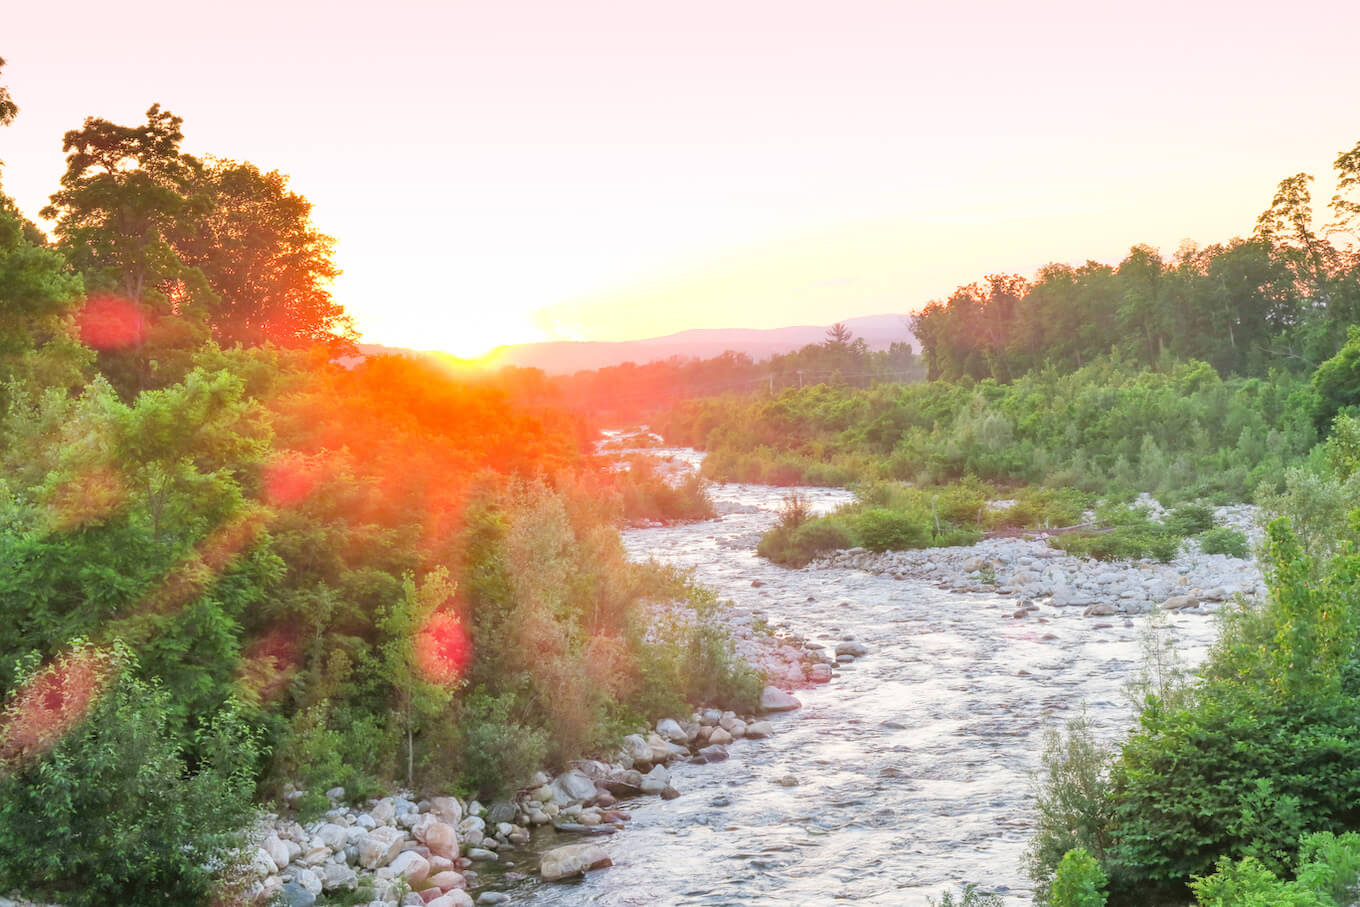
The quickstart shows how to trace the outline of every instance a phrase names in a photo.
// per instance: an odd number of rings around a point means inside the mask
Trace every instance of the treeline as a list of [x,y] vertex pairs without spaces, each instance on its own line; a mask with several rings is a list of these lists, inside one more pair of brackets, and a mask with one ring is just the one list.
[[153,106],[145,124],[127,127],[92,118],[65,138],[69,167],[47,213],[57,220],[53,244],[0,195],[0,804],[0,887],[73,905],[231,902],[233,857],[261,797],[312,814],[327,807],[326,789],[341,785],[356,800],[402,783],[421,791],[495,795],[541,765],[559,764],[613,740],[619,729],[699,701],[747,708],[760,690],[756,677],[701,620],[651,626],[652,601],[705,613],[717,603],[665,569],[628,562],[614,527],[625,512],[669,505],[655,475],[608,472],[593,458],[581,416],[549,405],[518,406],[506,390],[454,378],[433,363],[379,356],[345,369],[332,360],[352,339],[350,322],[329,294],[331,249],[283,178],[242,163],[202,163],[180,152],[180,120]]
[[1138,246],[1116,267],[1089,261],[1080,267],[1049,264],[1031,281],[1017,275],[990,275],[983,281],[959,288],[947,301],[929,303],[912,321],[932,379],[991,378],[1004,382],[1046,365],[1069,371],[1115,353],[1122,361],[1151,367],[1165,361],[1201,360],[1224,374],[1264,376],[1277,368],[1309,373],[1343,344],[1348,327],[1360,322],[1360,150],[1359,143],[1333,162],[1339,189],[1329,204],[1329,223],[1320,231],[1315,227],[1309,175],[1301,173],[1284,180],[1250,237],[1201,248],[1186,244],[1168,260],[1148,246]]
[[826,341],[756,362],[749,355],[731,351],[706,359],[678,357],[642,364],[628,363],[553,377],[539,369],[508,366],[473,379],[505,391],[516,404],[529,407],[543,404],[581,414],[594,428],[610,428],[647,422],[680,402],[728,394],[776,394],[786,389],[824,384],[839,387],[868,387],[878,383],[919,381],[925,379],[925,365],[907,342],[895,342],[886,350],[870,350],[865,340],[855,337],[841,324],[829,329]]

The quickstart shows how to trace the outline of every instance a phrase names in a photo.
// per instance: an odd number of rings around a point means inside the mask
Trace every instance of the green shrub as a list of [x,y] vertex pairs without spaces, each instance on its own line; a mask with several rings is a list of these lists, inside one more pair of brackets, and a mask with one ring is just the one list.
[[70,730],[47,755],[22,759],[0,772],[0,890],[15,889],[70,905],[198,905],[208,902],[219,888],[256,810],[252,803],[257,742],[230,704],[203,722],[199,740],[204,759],[192,767],[170,729],[168,693],[158,686],[135,678],[131,656],[123,652],[110,669],[116,676],[84,722]]
[[1109,831],[1112,814],[1108,770],[1109,755],[1096,741],[1085,714],[1067,723],[1065,734],[1052,729],[1046,732],[1040,771],[1036,779],[1035,807],[1038,814],[1033,835],[1025,853],[1026,873],[1035,884],[1037,898],[1043,903],[1059,867],[1070,852],[1080,852],[1102,862],[1109,847]]
[[1331,903],[1314,892],[1294,883],[1283,881],[1254,857],[1247,856],[1236,863],[1224,856],[1218,861],[1213,874],[1192,880],[1190,886],[1199,907],[1332,907]]
[[1183,504],[1165,516],[1162,522],[1171,531],[1183,537],[1199,535],[1213,529],[1215,522],[1212,509],[1198,504]]
[[930,531],[926,524],[908,514],[880,508],[873,508],[854,515],[852,522],[853,531],[860,544],[871,551],[880,552],[925,547],[931,544]]
[[1104,907],[1107,900],[1106,889],[1108,878],[1096,859],[1082,847],[1067,852],[1059,863],[1049,891],[1048,904],[1052,907]]
[[549,749],[548,731],[524,723],[522,708],[513,693],[491,694],[479,689],[464,696],[446,724],[432,736],[438,745],[430,747],[423,766],[427,777],[443,779],[454,790],[467,796],[493,797],[521,784],[543,765]]
[[1318,894],[1338,907],[1347,907],[1357,899],[1357,885],[1360,881],[1360,835],[1352,832],[1337,836],[1327,831],[1305,836],[1300,843],[1299,866],[1295,874],[1299,885]]
[[1249,545],[1246,535],[1239,530],[1225,527],[1221,527],[1207,530],[1200,536],[1201,550],[1207,554],[1223,554],[1238,558],[1246,558],[1249,554]]
[[812,556],[834,550],[852,547],[853,541],[850,533],[841,523],[833,519],[823,518],[806,523],[793,532],[792,543],[799,551],[808,553]]

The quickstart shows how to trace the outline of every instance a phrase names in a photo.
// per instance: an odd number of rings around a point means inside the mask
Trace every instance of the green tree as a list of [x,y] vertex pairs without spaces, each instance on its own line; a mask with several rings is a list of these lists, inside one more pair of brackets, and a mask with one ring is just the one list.
[[338,351],[351,351],[355,335],[351,321],[331,295],[328,284],[340,273],[333,260],[334,239],[319,232],[310,220],[312,203],[287,188],[287,178],[276,171],[266,173],[249,163],[213,161],[195,173],[194,191],[206,198],[210,206],[203,214],[180,222],[171,240],[182,262],[201,271],[219,300],[212,318],[213,335],[224,344],[258,345],[268,341],[281,346],[304,346],[320,342]]

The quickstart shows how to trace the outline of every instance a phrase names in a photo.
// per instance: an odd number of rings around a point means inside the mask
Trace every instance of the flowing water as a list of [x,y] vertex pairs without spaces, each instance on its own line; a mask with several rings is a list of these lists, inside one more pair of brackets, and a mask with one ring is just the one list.
[[[732,759],[712,765],[673,764],[673,783],[683,794],[672,802],[647,797],[624,804],[633,817],[623,832],[598,841],[610,851],[615,866],[566,884],[523,883],[514,901],[546,905],[740,904],[753,905],[825,904],[849,900],[882,905],[924,905],[967,880],[1001,895],[1007,906],[1032,903],[1020,862],[1032,822],[1030,773],[1037,768],[1044,730],[1078,714],[1083,706],[1105,737],[1122,733],[1132,718],[1124,687],[1141,669],[1146,618],[1092,620],[1075,609],[1041,608],[1042,621],[1006,619],[1016,606],[1013,597],[946,592],[924,583],[841,569],[784,570],[754,556],[758,536],[774,523],[788,488],[718,483],[711,492],[723,516],[713,522],[625,531],[624,541],[631,555],[693,568],[698,580],[741,607],[762,609],[769,622],[831,647],[849,633],[869,647],[869,655],[839,669],[832,683],[796,693],[804,708],[773,717],[776,734],[765,741],[741,740],[731,746]],[[1200,662],[1216,630],[1211,616],[1171,614],[1166,629],[1187,664]],[[842,489],[804,488],[799,491],[822,513],[851,498]],[[549,831],[535,835],[538,849],[576,840]],[[697,453],[673,450],[661,453],[697,463]]]

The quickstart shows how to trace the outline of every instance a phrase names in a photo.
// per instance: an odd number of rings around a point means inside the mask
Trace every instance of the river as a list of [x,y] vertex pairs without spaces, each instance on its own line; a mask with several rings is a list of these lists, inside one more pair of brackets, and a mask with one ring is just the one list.
[[[850,900],[882,905],[923,905],[968,881],[1001,895],[1007,907],[1033,902],[1021,864],[1032,821],[1032,773],[1038,766],[1044,730],[1078,714],[1083,706],[1104,737],[1120,735],[1132,721],[1124,687],[1140,670],[1147,617],[1093,621],[1074,609],[1041,608],[1040,620],[1009,620],[1016,599],[994,595],[951,593],[925,583],[836,568],[786,570],[755,557],[759,535],[773,525],[788,488],[718,483],[710,490],[722,516],[711,522],[624,531],[629,554],[693,569],[698,580],[742,608],[761,609],[769,623],[831,647],[848,634],[868,646],[870,654],[839,670],[830,684],[797,692],[804,708],[774,717],[774,737],[734,743],[730,761],[706,765],[674,764],[673,783],[683,795],[670,803],[649,797],[624,804],[633,817],[625,830],[603,841],[615,865],[568,884],[523,883],[515,893],[515,903],[633,905],[808,905]],[[1199,663],[1217,632],[1212,616],[1174,613],[1166,618],[1166,631],[1187,664]],[[820,513],[852,498],[843,489],[798,488]],[[699,462],[693,450],[659,451],[687,463]]]

